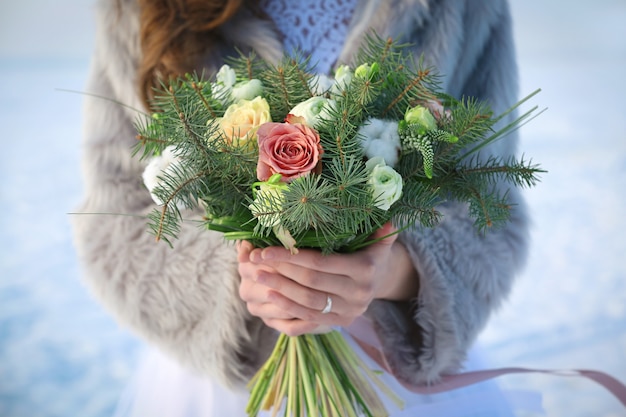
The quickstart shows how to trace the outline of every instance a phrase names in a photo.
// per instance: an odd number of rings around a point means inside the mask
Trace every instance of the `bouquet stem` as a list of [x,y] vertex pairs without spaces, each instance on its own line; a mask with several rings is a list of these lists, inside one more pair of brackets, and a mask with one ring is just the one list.
[[379,389],[401,408],[402,402],[355,353],[341,334],[335,330],[329,333],[291,337],[281,334],[271,355],[250,382],[251,394],[246,410],[250,417],[256,417],[261,410],[272,410],[272,417],[280,415],[287,417],[352,417],[365,416],[372,417],[387,416],[388,413],[377,393],[372,387],[371,382],[377,385]]

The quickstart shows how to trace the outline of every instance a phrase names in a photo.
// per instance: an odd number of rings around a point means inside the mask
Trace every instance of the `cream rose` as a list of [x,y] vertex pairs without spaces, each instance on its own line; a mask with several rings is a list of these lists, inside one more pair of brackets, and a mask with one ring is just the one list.
[[265,98],[257,97],[251,100],[242,100],[229,106],[223,116],[219,121],[220,126],[226,138],[226,142],[238,145],[244,145],[250,140],[255,140],[257,129],[263,124],[271,121],[269,106]]

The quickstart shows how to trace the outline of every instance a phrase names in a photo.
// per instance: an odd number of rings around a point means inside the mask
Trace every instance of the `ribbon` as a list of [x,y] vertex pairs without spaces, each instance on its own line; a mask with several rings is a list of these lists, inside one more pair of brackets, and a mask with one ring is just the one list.
[[[519,367],[507,367],[503,368],[474,371],[442,376],[438,382],[428,385],[417,385],[398,380],[407,390],[420,394],[435,394],[465,387],[509,374],[515,374],[536,373],[570,377],[584,377],[599,384],[611,393],[626,407],[626,386],[622,382],[610,375],[596,370],[561,370],[535,369]],[[391,368],[384,354],[381,343],[370,321],[366,317],[361,317],[346,329],[360,347],[384,370],[393,375]]]

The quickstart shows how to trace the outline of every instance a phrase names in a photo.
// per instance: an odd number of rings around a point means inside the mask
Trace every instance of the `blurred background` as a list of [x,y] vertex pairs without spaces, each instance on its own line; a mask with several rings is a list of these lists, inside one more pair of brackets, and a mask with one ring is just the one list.
[[[549,171],[540,185],[526,193],[534,218],[532,251],[529,262],[508,303],[495,316],[479,341],[489,366],[519,366],[555,369],[598,369],[626,381],[626,181],[626,1],[602,0],[584,2],[527,0],[512,2],[521,76],[521,94],[543,88],[533,102],[549,110],[522,129],[522,151]],[[145,346],[125,329],[119,327],[83,288],[72,245],[68,217],[80,200],[81,95],[59,90],[83,91],[93,42],[93,0],[2,0],[0,6],[0,202],[3,211],[0,217],[0,417],[109,417]],[[548,416],[626,416],[626,410],[604,390],[588,380],[541,375],[506,376],[497,380],[504,386],[542,391]]]

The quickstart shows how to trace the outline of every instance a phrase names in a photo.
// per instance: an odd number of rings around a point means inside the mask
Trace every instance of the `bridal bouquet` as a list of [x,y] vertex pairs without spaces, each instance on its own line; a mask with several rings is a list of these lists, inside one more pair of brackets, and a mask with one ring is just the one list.
[[[154,101],[155,114],[137,121],[139,149],[149,161],[143,179],[159,207],[150,216],[150,228],[157,238],[170,242],[179,232],[183,208],[202,208],[206,228],[223,233],[226,239],[247,240],[259,247],[282,245],[295,254],[299,248],[317,248],[324,253],[355,251],[371,243],[370,235],[391,220],[399,230],[410,227],[434,227],[441,218],[436,206],[450,199],[467,203],[478,229],[485,231],[506,221],[510,207],[506,194],[498,194],[495,182],[505,181],[514,186],[533,186],[541,169],[521,159],[486,157],[479,152],[529,119],[535,108],[497,129],[495,125],[531,96],[500,115],[493,115],[487,105],[471,98],[455,99],[438,90],[437,75],[407,54],[404,46],[372,36],[358,55],[356,65],[339,67],[332,78],[310,73],[307,61],[287,57],[278,65],[271,65],[253,56],[242,56],[228,61],[211,81],[192,74],[172,81]],[[247,411],[252,417],[262,410],[273,409],[274,415],[379,416],[387,414],[372,385],[393,397],[356,355],[337,331],[324,334],[294,337],[280,336],[271,356],[251,382],[251,395]]]

